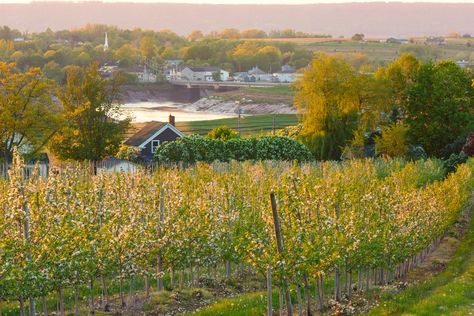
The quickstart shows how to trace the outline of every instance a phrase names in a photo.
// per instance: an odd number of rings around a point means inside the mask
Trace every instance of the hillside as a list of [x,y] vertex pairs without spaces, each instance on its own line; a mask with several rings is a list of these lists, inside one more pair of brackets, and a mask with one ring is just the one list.
[[[228,27],[243,29],[254,27],[268,31],[276,29],[292,28],[308,32],[331,34],[335,36],[343,35],[348,36],[358,32],[371,36],[415,36],[444,35],[451,31],[463,33],[474,32],[472,21],[473,4],[397,3],[370,3],[291,5],[221,5],[165,4],[80,2],[76,3],[36,2],[29,4],[0,4],[0,24],[31,32],[41,31],[49,27],[54,30],[74,28],[89,23],[95,23],[116,25],[122,28],[171,29],[181,34],[186,34],[195,29],[200,29],[207,32]],[[48,14],[37,14],[43,12]]]

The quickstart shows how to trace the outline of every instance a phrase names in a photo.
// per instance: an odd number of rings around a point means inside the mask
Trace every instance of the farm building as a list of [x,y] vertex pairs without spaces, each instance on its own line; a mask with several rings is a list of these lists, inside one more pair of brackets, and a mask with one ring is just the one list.
[[174,141],[179,137],[185,136],[182,132],[175,127],[175,117],[171,115],[169,117],[169,122],[161,122],[153,121],[148,123],[136,133],[124,142],[125,145],[135,147],[139,149],[141,159],[146,162],[151,162],[154,154],[159,146],[167,142]]

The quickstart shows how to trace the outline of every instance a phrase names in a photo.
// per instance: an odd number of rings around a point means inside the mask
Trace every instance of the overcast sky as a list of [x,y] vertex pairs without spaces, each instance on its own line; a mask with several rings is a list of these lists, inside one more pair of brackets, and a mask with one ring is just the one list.
[[[151,3],[155,2],[164,3],[191,3],[236,4],[234,3],[243,4],[300,4],[323,3],[333,3],[356,2],[425,2],[448,3],[472,3],[474,0],[405,0],[401,1],[397,0],[388,0],[384,1],[376,0],[158,0],[102,0],[105,2],[129,2]],[[27,3],[32,2],[31,0],[0,0],[0,3]],[[96,0],[48,0],[51,1],[79,2],[92,1],[98,1]],[[38,0],[41,1],[45,0]]]

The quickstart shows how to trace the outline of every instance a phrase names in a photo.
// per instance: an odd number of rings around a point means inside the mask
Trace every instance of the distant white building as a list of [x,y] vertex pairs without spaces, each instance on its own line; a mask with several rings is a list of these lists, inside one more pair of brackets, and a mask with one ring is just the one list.
[[215,67],[186,67],[177,73],[178,80],[201,81],[207,81],[211,82],[214,81],[216,74],[219,73],[220,75],[220,81],[225,81],[229,80],[229,72]]
[[[383,42],[389,43],[396,44],[408,44],[410,40],[406,39],[395,38],[392,37],[387,39]],[[382,42],[384,41],[380,41]]]
[[137,76],[139,82],[146,83],[152,83],[157,81],[157,75],[147,70],[146,65],[145,67],[141,66],[136,66],[138,67],[134,67],[126,69],[126,73]]
[[289,65],[284,65],[280,71],[273,74],[274,80],[278,82],[286,83],[290,83],[295,82],[300,74],[297,73],[295,68]]
[[272,74],[267,73],[256,66],[249,70],[248,73],[249,81],[253,82],[256,81],[266,81],[271,82],[273,77]]
[[469,62],[465,60],[460,60],[462,61],[457,61],[455,62],[459,67],[464,69],[469,67],[470,65],[470,63]]

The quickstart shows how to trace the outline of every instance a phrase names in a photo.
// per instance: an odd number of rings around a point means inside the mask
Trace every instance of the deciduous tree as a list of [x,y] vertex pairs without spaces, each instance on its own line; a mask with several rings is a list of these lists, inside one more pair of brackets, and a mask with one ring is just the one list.
[[0,63],[0,139],[1,151],[5,162],[11,160],[13,150],[16,146],[21,153],[29,155],[37,153],[48,141],[56,131],[59,125],[58,106],[52,101],[56,86],[51,80],[46,79],[40,69],[36,68],[32,68],[25,72],[18,72],[14,64]]
[[64,109],[65,126],[55,136],[51,144],[51,148],[61,159],[85,160],[98,161],[109,155],[113,155],[117,152],[125,131],[128,127],[129,119],[122,119],[123,113],[120,106],[120,93],[119,89],[123,79],[119,74],[109,81],[100,77],[97,63],[83,69],[74,66],[68,69],[66,86],[60,95],[60,99]]

